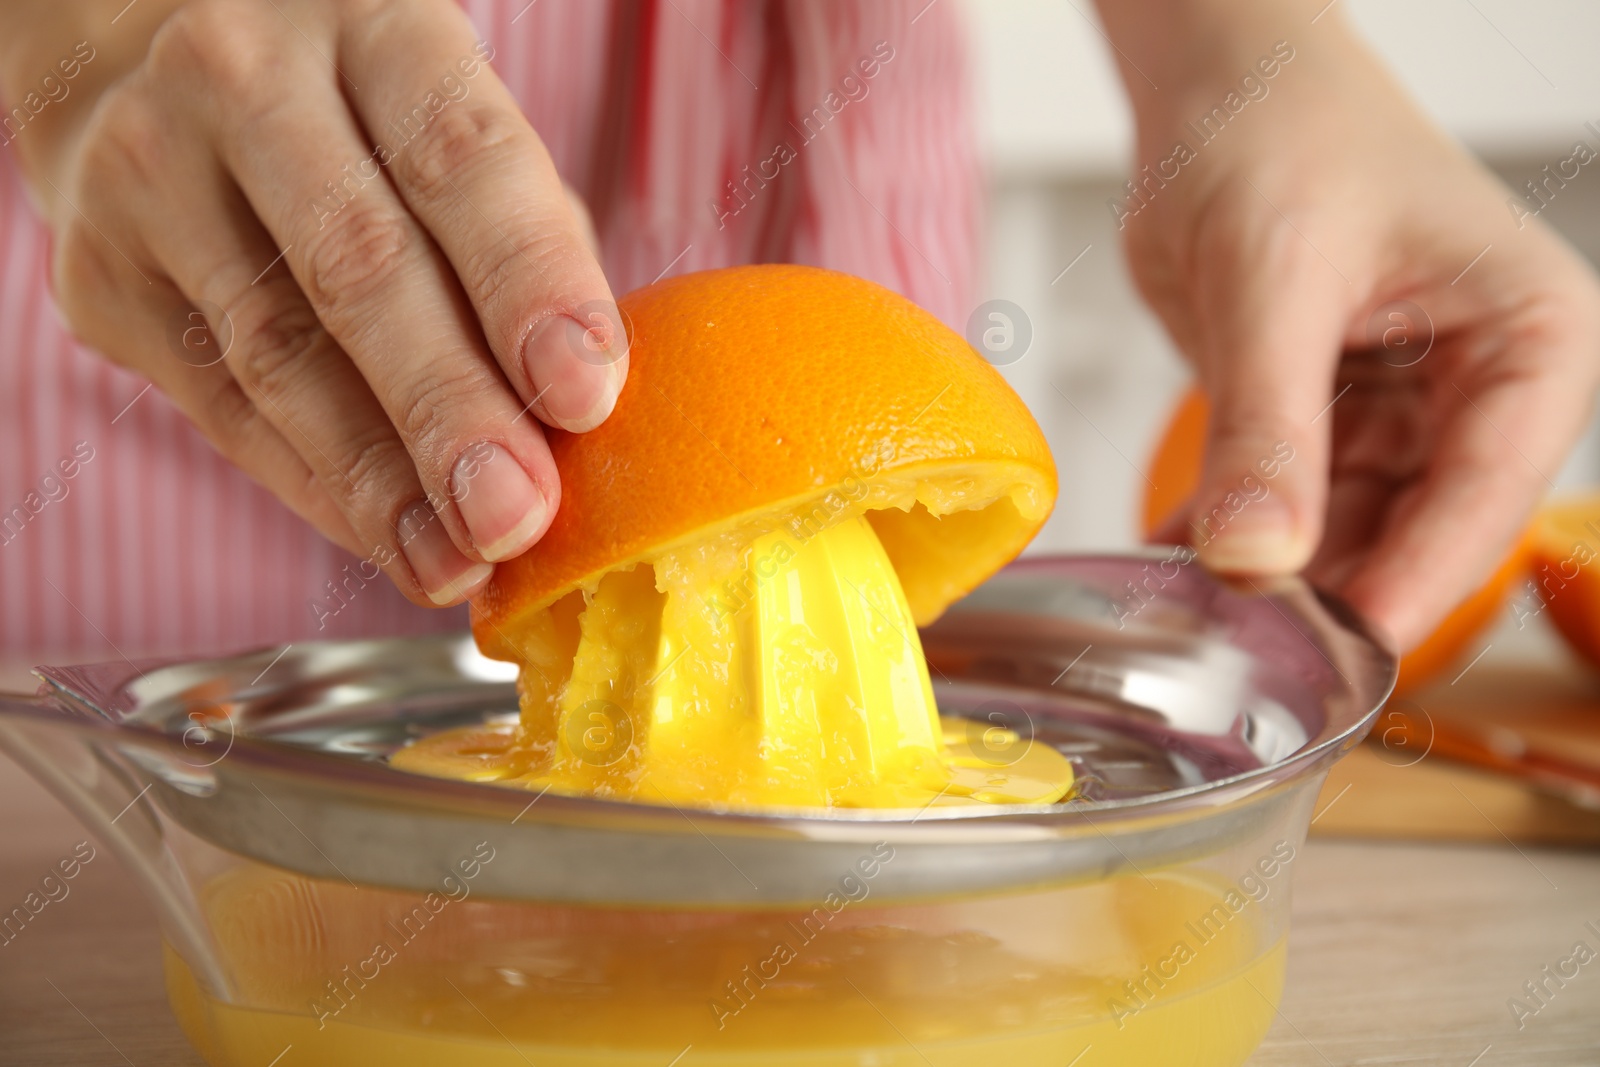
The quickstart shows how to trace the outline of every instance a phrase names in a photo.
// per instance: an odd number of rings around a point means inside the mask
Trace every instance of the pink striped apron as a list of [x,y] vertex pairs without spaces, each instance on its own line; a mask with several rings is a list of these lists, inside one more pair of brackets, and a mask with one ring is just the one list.
[[[747,262],[795,261],[850,271],[902,292],[959,328],[969,309],[976,246],[978,181],[960,28],[951,4],[895,0],[745,3],[738,0],[463,0],[505,80],[548,147],[562,175],[594,208],[608,278],[618,294],[668,274]],[[47,289],[50,236],[31,209],[9,149],[0,154],[0,658],[8,661],[207,653],[317,638],[419,633],[465,626],[465,611],[413,607],[382,579],[344,597],[336,615],[322,612],[345,565],[354,562],[220,457],[157,390],[75,342],[58,319]]]

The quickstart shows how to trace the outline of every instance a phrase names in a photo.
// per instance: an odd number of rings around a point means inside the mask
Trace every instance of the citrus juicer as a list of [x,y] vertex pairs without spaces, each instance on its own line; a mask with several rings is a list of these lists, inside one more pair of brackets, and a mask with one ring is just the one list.
[[1037,1065],[1184,1062],[1238,1065],[1264,1036],[1281,992],[1291,873],[1328,766],[1363,737],[1394,683],[1395,656],[1348,607],[1295,579],[1233,585],[1203,571],[1182,548],[1128,555],[1030,558],[1008,566],[921,633],[940,710],[1008,740],[993,747],[996,761],[1016,759],[1017,743],[1048,745],[1073,761],[1077,783],[1069,799],[1052,805],[755,811],[630,803],[413,776],[387,766],[384,757],[421,735],[516,716],[515,667],[481,657],[468,636],[299,644],[215,660],[39,668],[40,693],[0,700],[0,745],[60,798],[132,871],[161,914],[169,995],[184,1029],[211,1064],[301,1063],[641,1065]]

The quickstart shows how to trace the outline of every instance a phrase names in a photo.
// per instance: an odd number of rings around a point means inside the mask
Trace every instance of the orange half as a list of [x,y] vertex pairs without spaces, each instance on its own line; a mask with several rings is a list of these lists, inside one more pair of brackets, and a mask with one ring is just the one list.
[[1018,553],[1042,525],[1055,499],[1056,475],[1043,435],[1014,391],[962,338],[907,300],[865,280],[806,266],[757,266],[688,274],[628,295],[619,304],[630,325],[630,375],[610,419],[585,435],[550,432],[564,497],[549,532],[529,553],[503,564],[474,607],[474,632],[485,653],[520,664],[520,727],[456,735],[397,755],[396,766],[451,776],[631,799],[739,805],[914,807],[939,802],[1040,802],[1057,799],[1071,783],[1071,767],[1056,751],[999,729],[973,730],[939,718],[916,630]]

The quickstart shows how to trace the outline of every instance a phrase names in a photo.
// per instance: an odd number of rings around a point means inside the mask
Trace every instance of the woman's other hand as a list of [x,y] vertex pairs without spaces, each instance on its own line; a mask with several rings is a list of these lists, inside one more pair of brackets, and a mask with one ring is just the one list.
[[[1332,9],[1313,23],[1314,8],[1268,0],[1134,0],[1101,4],[1138,116],[1137,184],[1119,201],[1127,249],[1136,282],[1196,370],[1212,402],[1210,436],[1189,530],[1204,562],[1227,573],[1273,574],[1300,571],[1344,595],[1408,648],[1490,573],[1522,529],[1590,414],[1600,369],[1600,289],[1590,268],[1500,184],[1422,116]],[[1263,461],[1276,472],[1266,496],[1233,512],[1216,509],[1252,475],[1259,484]]]

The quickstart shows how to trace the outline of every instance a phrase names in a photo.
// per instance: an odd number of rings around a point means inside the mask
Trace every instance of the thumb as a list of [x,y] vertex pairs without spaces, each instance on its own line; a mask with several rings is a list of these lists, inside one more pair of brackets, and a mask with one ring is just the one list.
[[1201,303],[1208,312],[1203,326],[1201,367],[1212,410],[1202,477],[1190,515],[1188,538],[1207,567],[1224,573],[1273,575],[1298,572],[1312,558],[1322,534],[1326,506],[1332,414],[1329,408],[1350,293],[1348,283],[1294,233],[1274,245],[1277,256],[1239,256],[1237,271],[1214,274]]

